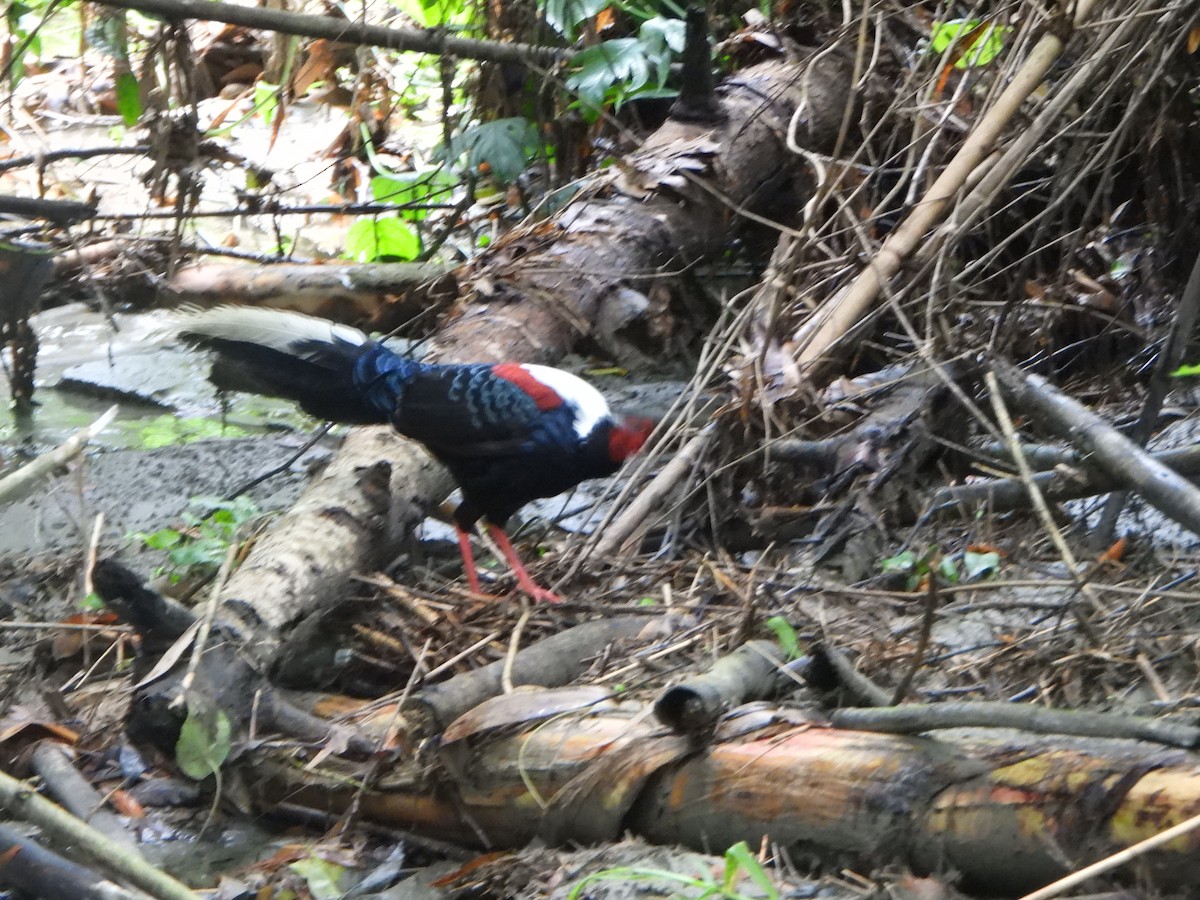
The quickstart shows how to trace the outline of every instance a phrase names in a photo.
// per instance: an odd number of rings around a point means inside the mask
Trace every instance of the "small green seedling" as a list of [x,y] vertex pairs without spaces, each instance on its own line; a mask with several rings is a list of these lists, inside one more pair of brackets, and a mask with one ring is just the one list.
[[907,550],[880,561],[880,570],[885,574],[906,575],[906,590],[915,591],[927,576],[935,573],[945,584],[956,584],[962,581],[971,581],[993,576],[998,572],[1001,561],[999,553],[992,551],[981,552],[969,550],[953,554],[944,554],[936,547],[932,547],[919,556],[916,551]]
[[714,876],[707,874],[692,876],[661,869],[630,867],[616,867],[600,871],[585,877],[575,884],[568,896],[568,900],[581,900],[588,885],[600,881],[627,881],[631,882],[664,881],[680,885],[696,892],[693,900],[707,900],[714,897],[723,900],[750,900],[750,896],[738,890],[738,884],[744,874],[760,889],[756,897],[778,900],[779,893],[770,878],[744,841],[729,848],[724,855],[725,865],[722,879],[718,882]]
[[259,510],[249,498],[241,497],[231,500],[209,497],[196,497],[189,501],[189,508],[182,515],[183,525],[179,528],[165,528],[151,533],[141,532],[132,533],[129,537],[152,549],[166,551],[169,564],[160,571],[169,572],[172,581],[177,582],[186,577],[211,575],[217,571],[224,559],[230,545],[245,538],[245,526],[260,516]]

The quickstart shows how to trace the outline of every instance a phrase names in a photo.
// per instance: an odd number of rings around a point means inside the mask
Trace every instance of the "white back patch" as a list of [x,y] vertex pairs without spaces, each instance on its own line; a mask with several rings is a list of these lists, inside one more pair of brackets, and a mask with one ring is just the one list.
[[572,374],[557,368],[532,364],[521,364],[522,368],[538,381],[555,391],[566,403],[574,407],[575,413],[574,428],[577,435],[583,439],[603,420],[611,415],[607,402],[597,389],[585,381]]

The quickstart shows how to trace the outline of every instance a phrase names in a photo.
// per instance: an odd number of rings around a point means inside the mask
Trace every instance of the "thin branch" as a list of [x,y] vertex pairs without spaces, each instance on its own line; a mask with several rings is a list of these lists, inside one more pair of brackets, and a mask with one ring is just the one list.
[[118,406],[114,405],[90,425],[78,431],[57,447],[41,455],[20,469],[0,480],[0,503],[12,502],[27,494],[41,480],[48,477],[58,468],[79,454],[87,444],[111,424],[118,411]]
[[321,38],[342,43],[382,47],[395,50],[449,55],[460,58],[497,62],[538,64],[549,66],[565,59],[570,51],[518,43],[503,43],[449,36],[443,29],[396,29],[356,22],[329,16],[315,16],[206,0],[98,0],[101,5],[135,10],[174,22],[189,19],[220,22],[292,35]]
[[1048,900],[1083,882],[1120,866],[1136,858],[1186,835],[1200,827],[1200,815],[1196,815],[1177,825],[1054,882],[1037,891],[1024,896],[1019,900]]
[[133,850],[114,841],[50,801],[40,796],[28,785],[0,770],[0,806],[7,810],[14,818],[34,823],[60,844],[76,848],[109,871],[119,875],[158,900],[198,900],[197,895],[180,882],[150,865]]

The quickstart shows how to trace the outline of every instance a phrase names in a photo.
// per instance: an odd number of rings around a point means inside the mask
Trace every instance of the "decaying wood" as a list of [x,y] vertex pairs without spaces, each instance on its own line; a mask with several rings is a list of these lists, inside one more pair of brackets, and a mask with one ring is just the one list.
[[1138,493],[1148,503],[1195,533],[1200,534],[1200,490],[1079,403],[1057,391],[1039,376],[1022,372],[1007,362],[995,360],[991,365],[1006,394],[1043,426],[1071,444],[1080,454],[1084,465],[1095,469]]
[[69,812],[85,821],[114,841],[129,847],[135,855],[140,855],[131,836],[117,815],[107,808],[105,799],[75,767],[72,751],[59,742],[44,739],[36,745],[30,757],[30,768],[42,781],[46,791]]
[[719,660],[709,669],[668,688],[660,694],[653,707],[656,718],[675,733],[702,736],[711,732],[718,720],[732,708],[747,702],[769,698],[787,686],[796,687],[796,682],[784,669],[784,658],[774,641],[756,640],[748,642]]
[[458,290],[449,265],[409,263],[358,265],[309,265],[287,264],[260,266],[203,263],[180,269],[170,281],[169,291],[181,301],[207,305],[242,304],[287,309],[384,332],[393,330],[423,312],[435,311],[448,304]]
[[[342,600],[348,572],[368,571],[380,564],[395,538],[425,517],[420,504],[407,500],[406,493],[449,492],[448,475],[424,453],[415,459],[399,486],[386,459],[399,453],[405,442],[388,427],[372,427],[353,430],[332,464],[311,483],[296,504],[256,541],[252,552],[228,581],[222,593],[222,621],[247,642],[246,652],[267,671],[277,660],[290,631],[311,615],[327,611]],[[288,666],[301,669],[310,663],[296,657],[297,647],[288,644]]]
[[545,638],[518,652],[511,662],[501,660],[415,692],[406,707],[411,732],[418,737],[430,737],[442,731],[462,715],[502,691],[504,673],[507,666],[512,686],[531,685],[554,687],[567,685],[580,676],[599,654],[608,647],[635,639],[647,640],[667,636],[673,625],[660,617],[631,616],[614,617],[584,623]]
[[1200,728],[1175,721],[1090,711],[1059,710],[1022,704],[998,702],[946,702],[934,704],[912,704],[864,709],[839,709],[830,714],[830,721],[838,727],[901,734],[922,733],[941,729],[971,727],[1009,727],[1044,734],[1053,733],[1086,737],[1131,738],[1192,750],[1200,748]]
[[[1134,741],[1041,736],[1001,729],[939,732],[936,739],[833,729],[791,712],[752,706],[727,718],[704,748],[655,726],[638,703],[589,707],[591,712],[551,712],[541,721],[529,721],[527,704],[517,725],[500,722],[450,746],[441,785],[431,789],[425,763],[404,763],[363,792],[343,765],[321,774],[306,774],[288,760],[256,764],[265,801],[273,797],[338,811],[353,802],[364,817],[448,840],[475,841],[492,848],[520,846],[539,835],[561,842],[610,840],[629,832],[657,841],[701,848],[771,840],[795,859],[816,859],[825,864],[878,866],[890,858],[919,871],[957,871],[967,884],[1000,893],[1031,889],[1200,811],[1200,765],[1193,754]],[[1200,835],[1191,834],[1147,857],[1130,876],[1164,888],[1193,882],[1200,873]],[[387,728],[395,712],[382,709],[364,729]]]
[[[799,485],[792,506],[761,508],[753,524],[755,532],[768,541],[812,535],[819,536],[818,560],[827,561],[836,553],[848,581],[857,580],[875,568],[886,538],[886,523],[914,518],[926,499],[916,491],[917,476],[939,447],[933,435],[959,432],[963,419],[949,415],[955,407],[943,401],[955,370],[920,363],[915,366],[894,366],[846,383],[831,385],[821,399],[833,419],[843,415],[838,407],[867,408],[854,425],[835,437],[814,441],[781,440],[764,443],[760,450],[766,457],[808,467],[796,480]],[[822,499],[818,509],[806,505],[814,494]]]
[[[1083,498],[1109,492],[1127,484],[1126,480],[1114,477],[1102,471],[1090,471],[1080,468],[1080,453],[1072,451],[1046,447],[1034,449],[1040,465],[1058,459],[1056,470],[1034,473],[1033,480],[1045,498],[1052,502]],[[936,512],[958,507],[970,515],[980,508],[998,512],[1029,508],[1028,486],[1018,478],[1000,479],[984,479],[966,484],[940,488],[931,495],[929,507]],[[1151,453],[1150,458],[1182,475],[1193,476],[1200,475],[1200,448],[1194,447]]]
[[0,824],[0,860],[4,861],[0,873],[0,885],[16,889],[24,895],[35,897],[68,897],[80,900],[145,900],[147,895],[126,889],[98,873],[43,847],[36,841],[20,833],[18,829],[9,824]]
[[579,193],[582,198],[550,222],[531,225],[508,235],[471,263],[459,278],[471,300],[439,336],[442,348],[455,348],[467,341],[483,360],[513,359],[549,363],[590,334],[612,304],[628,305],[630,289],[645,295],[648,307],[671,285],[668,276],[727,243],[736,209],[754,210],[785,192],[803,198],[810,176],[786,147],[782,137],[797,103],[805,103],[813,147],[830,147],[850,92],[848,66],[839,56],[827,55],[805,64],[769,63],[749,68],[726,80],[719,91],[724,121],[707,127],[669,121],[621,165],[619,173],[601,172],[586,180]]

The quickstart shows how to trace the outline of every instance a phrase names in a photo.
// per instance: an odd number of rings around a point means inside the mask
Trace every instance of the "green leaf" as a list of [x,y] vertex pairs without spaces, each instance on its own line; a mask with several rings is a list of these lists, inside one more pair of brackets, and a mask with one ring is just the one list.
[[219,707],[210,714],[202,713],[194,706],[189,704],[187,717],[184,722],[175,748],[176,761],[181,771],[193,780],[200,780],[217,773],[231,751],[231,727],[229,717]]
[[947,556],[941,558],[938,563],[938,572],[947,583],[954,584],[959,581],[959,575],[956,563],[952,557]]
[[[639,30],[639,39],[648,60],[655,67],[658,86],[657,90],[662,90],[668,76],[671,62],[683,49],[686,38],[686,23],[680,19],[671,19],[659,16],[645,21]],[[678,92],[671,90],[668,94],[673,95]],[[638,97],[644,97],[645,93],[639,93]]]
[[345,893],[339,886],[339,882],[345,871],[344,867],[315,856],[311,856],[288,865],[290,869],[303,878],[314,900],[339,900]]
[[779,894],[773,882],[749,848],[744,840],[729,848],[725,854],[726,863],[724,888],[728,892],[732,891],[736,882],[736,873],[740,870],[746,874],[769,900],[778,900]]
[[97,612],[105,609],[105,604],[102,598],[97,593],[93,592],[83,598],[79,604],[82,609],[92,612]]
[[486,164],[495,178],[502,183],[512,183],[522,173],[539,148],[540,142],[536,126],[524,118],[511,117],[480,124],[466,130],[452,141],[448,156],[453,159],[459,159],[465,155],[468,167],[474,171]]
[[608,0],[547,0],[545,7],[546,22],[559,33],[569,39],[574,39],[576,26],[600,12],[609,5]]
[[474,6],[464,0],[389,0],[393,5],[420,25],[429,28],[447,25],[467,25],[472,23],[473,19]]
[[416,172],[402,174],[394,173],[374,176],[370,182],[371,194],[377,202],[411,206],[412,208],[397,211],[399,215],[410,221],[421,221],[428,216],[429,210],[420,205],[440,196],[449,196],[456,183],[454,177],[443,167]]
[[568,88],[576,92],[585,104],[594,108],[604,107],[610,87],[622,84],[623,96],[632,93],[647,84],[651,76],[651,65],[641,41],[636,38],[623,38],[606,41],[583,51],[572,58],[571,65],[576,69],[566,80]]
[[935,54],[941,54],[954,42],[960,40],[971,40],[971,46],[964,49],[954,66],[959,69],[986,66],[1003,50],[1004,38],[1011,29],[1005,26],[989,25],[981,34],[971,35],[985,23],[981,20],[969,19],[957,19],[934,25],[931,31],[930,51]]
[[966,550],[963,554],[963,572],[965,580],[972,580],[993,574],[999,570],[1001,559],[999,553],[993,551],[981,553]]
[[280,96],[280,86],[261,80],[255,84],[253,100],[254,109],[267,124],[271,123],[278,109]]
[[116,98],[118,111],[127,127],[136,125],[143,111],[139,85],[135,76],[129,72],[123,72],[118,77],[116,83]]
[[371,219],[360,219],[348,230],[344,256],[361,263],[394,260],[413,260],[421,253],[421,243],[417,234],[398,217],[381,216]]
[[781,616],[771,616],[764,624],[772,631],[789,661],[797,659],[802,655],[797,633],[791,623]]
[[177,546],[183,539],[183,535],[175,529],[161,529],[155,532],[148,534],[140,532],[134,536],[140,539],[149,549],[164,550]]
[[644,22],[639,30],[639,34],[645,46],[650,47],[658,41],[675,53],[681,53],[684,49],[686,38],[686,23],[682,19],[657,16]]
[[1171,377],[1186,377],[1200,375],[1200,363],[1195,364],[1184,364],[1170,373]]
[[916,553],[910,549],[894,556],[883,559],[880,564],[881,571],[886,574],[909,573],[916,567],[918,559]]

